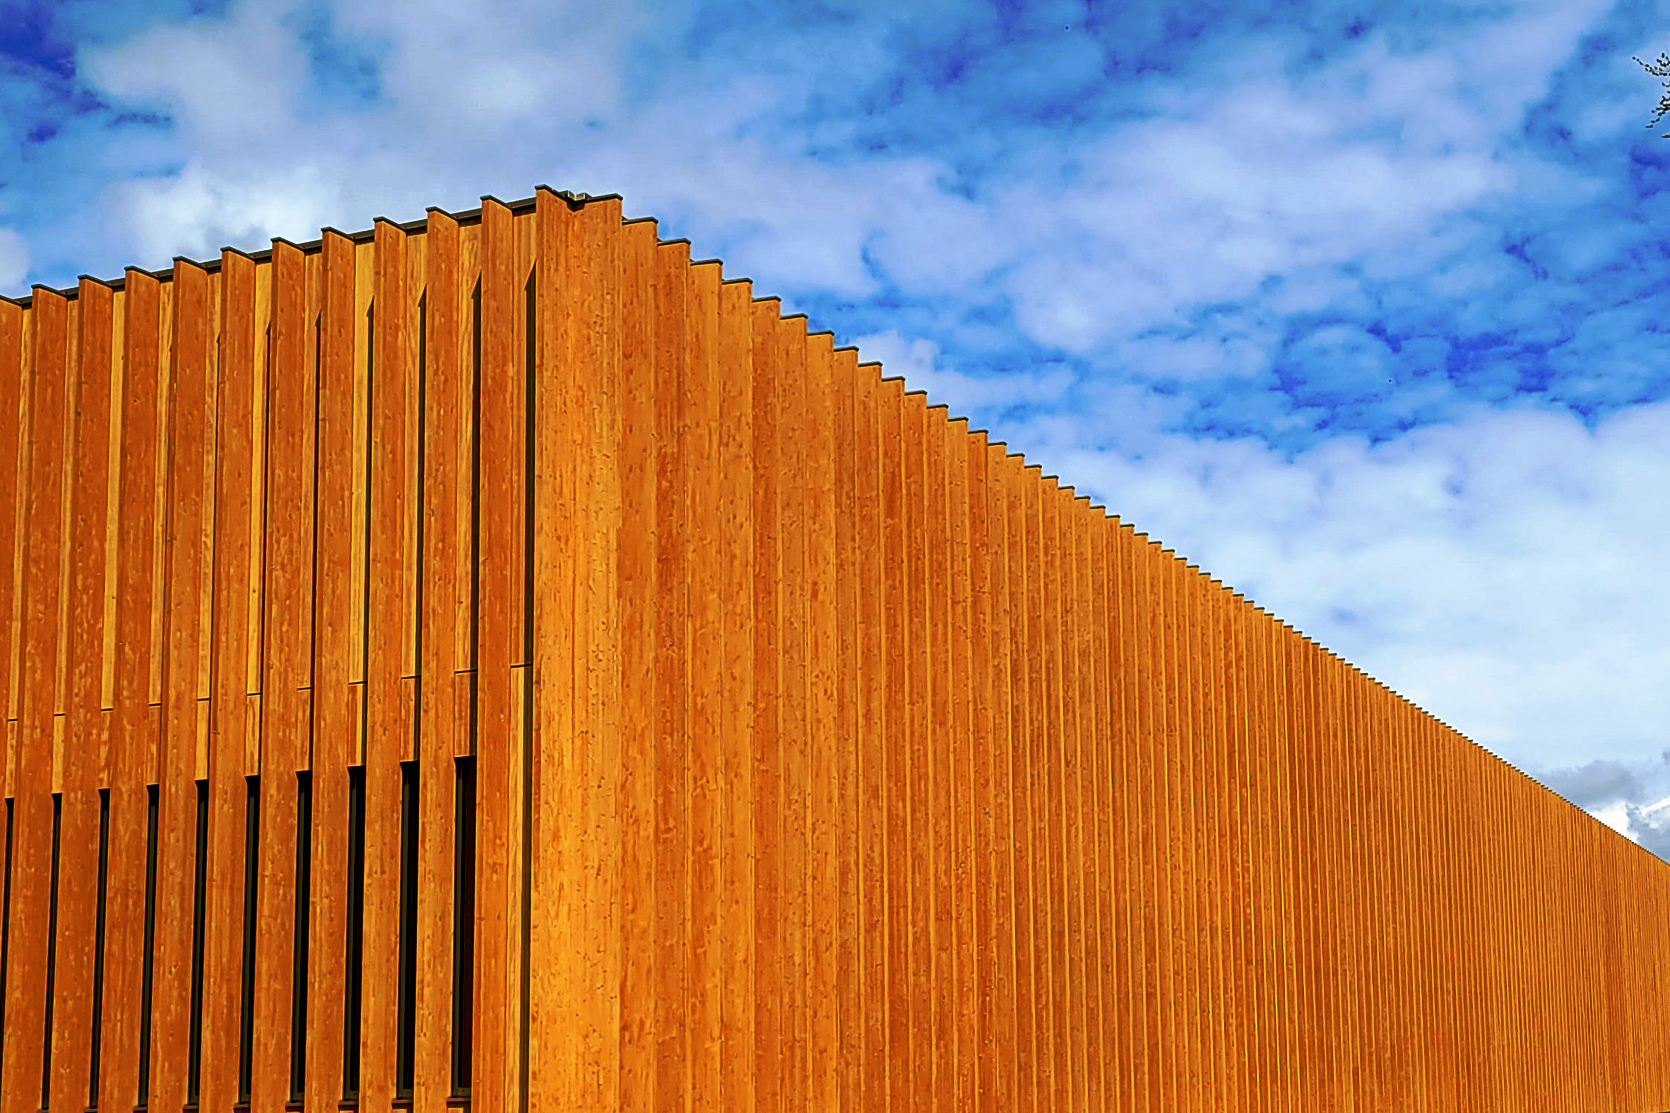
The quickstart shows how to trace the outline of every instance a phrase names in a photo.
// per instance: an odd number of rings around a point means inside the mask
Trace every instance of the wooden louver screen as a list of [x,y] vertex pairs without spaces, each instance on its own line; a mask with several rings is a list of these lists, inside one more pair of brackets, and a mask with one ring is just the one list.
[[532,200],[273,249],[0,304],[0,657],[5,806],[0,1113],[251,1108],[471,1110],[940,1110],[1656,1109],[1670,1106],[1670,1054],[1658,1005],[1670,990],[1670,869],[1245,599],[833,341],[604,197],[580,203],[543,190]]

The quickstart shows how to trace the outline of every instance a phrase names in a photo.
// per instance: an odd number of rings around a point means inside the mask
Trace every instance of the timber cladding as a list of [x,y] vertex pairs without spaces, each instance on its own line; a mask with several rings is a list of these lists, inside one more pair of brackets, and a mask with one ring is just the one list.
[[1670,868],[871,363],[619,207],[540,190],[532,200],[291,245],[0,303],[0,693],[5,710],[2,1112],[278,1109],[667,1110],[1645,1110],[1669,1107]]

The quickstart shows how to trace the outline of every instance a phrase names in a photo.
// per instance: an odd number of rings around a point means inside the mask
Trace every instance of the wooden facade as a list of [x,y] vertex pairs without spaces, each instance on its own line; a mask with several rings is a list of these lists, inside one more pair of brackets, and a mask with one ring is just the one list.
[[1670,1108],[1670,868],[856,353],[606,199],[540,192],[532,200],[296,244],[0,302],[0,689],[5,808],[0,1113],[281,1109],[657,1110],[1634,1111]]

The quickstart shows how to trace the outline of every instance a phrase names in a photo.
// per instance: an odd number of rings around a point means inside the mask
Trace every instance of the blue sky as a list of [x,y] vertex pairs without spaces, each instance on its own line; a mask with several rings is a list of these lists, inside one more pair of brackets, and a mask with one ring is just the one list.
[[628,215],[648,215],[865,352],[1214,572],[1439,717],[1662,854],[1670,847],[1670,601],[1663,585],[1670,534],[1670,257],[1670,141],[1648,126],[1660,85],[1632,61],[1670,48],[1665,6],[1578,0],[1509,4],[1186,3],[975,5],[957,2],[679,5],[357,3],[0,3],[0,293],[240,246],[474,205],[481,194],[525,197],[535,184],[625,195]]

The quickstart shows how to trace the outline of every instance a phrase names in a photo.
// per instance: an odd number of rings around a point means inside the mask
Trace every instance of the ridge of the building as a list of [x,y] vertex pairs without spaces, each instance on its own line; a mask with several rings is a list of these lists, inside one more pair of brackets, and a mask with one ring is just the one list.
[[[326,235],[337,235],[356,243],[374,242],[378,225],[387,224],[405,233],[426,231],[429,214],[439,213],[456,221],[461,227],[480,223],[485,205],[498,204],[516,213],[534,209],[542,192],[564,201],[572,211],[596,202],[624,200],[620,193],[590,194],[539,184],[532,195],[505,202],[491,195],[482,195],[483,204],[471,209],[454,212],[433,205],[426,208],[424,217],[403,222],[380,216],[373,218],[370,228],[347,233],[330,226],[322,226],[320,238],[299,243],[280,236],[269,237],[273,245],[282,244],[306,253],[321,251]],[[1232,595],[1317,647],[1326,656],[1337,661],[1467,743],[1543,787],[1586,815],[1587,811],[1429,711],[1257,603],[1249,596],[1212,576],[1211,581],[1229,590]],[[119,278],[105,279],[79,274],[78,281],[90,281],[111,290],[122,289],[129,274],[137,272],[162,282],[172,279],[173,267],[150,270],[130,265]],[[30,295],[14,298],[0,293],[0,301],[27,309],[32,304],[35,291],[44,291],[72,300],[77,297],[78,287],[56,288],[36,282]],[[929,409],[946,409],[950,421],[969,422],[969,433],[986,435],[990,446],[1005,449],[1007,457],[1025,460],[1024,453],[1010,452],[1006,441],[992,441],[988,430],[974,427],[967,417],[949,417],[949,404],[935,403]],[[257,263],[271,259],[273,246],[251,252],[229,245],[220,249]],[[194,260],[184,256],[174,256],[173,263],[194,266],[212,274],[222,268],[222,259]],[[1055,481],[1060,490],[1075,492],[1075,487],[1061,485],[1059,475],[1042,475],[1042,465],[1028,462],[1023,468],[1040,472],[1038,478]],[[1091,505],[1123,528],[1131,525],[1102,504]],[[690,266],[724,265],[720,258],[690,259]],[[655,221],[655,217],[622,218],[623,225]],[[691,243],[687,237],[656,240],[663,245]],[[753,302],[781,301],[779,294],[754,296]],[[880,382],[905,382],[904,375],[882,376]],[[905,395],[927,397],[927,390],[906,388]],[[1162,545],[1161,552],[1188,563],[1182,555]],[[783,320],[808,320],[804,312],[784,315]],[[881,367],[880,361],[860,361],[859,367]],[[1162,544],[1143,531],[1134,537],[1149,538],[1149,544]],[[816,330],[806,335],[833,335],[833,330]],[[836,346],[837,351],[857,350],[855,345]],[[739,276],[724,282],[752,281]],[[1195,565],[1188,565],[1194,571],[1204,571]],[[1076,498],[1089,499],[1087,494]]]

